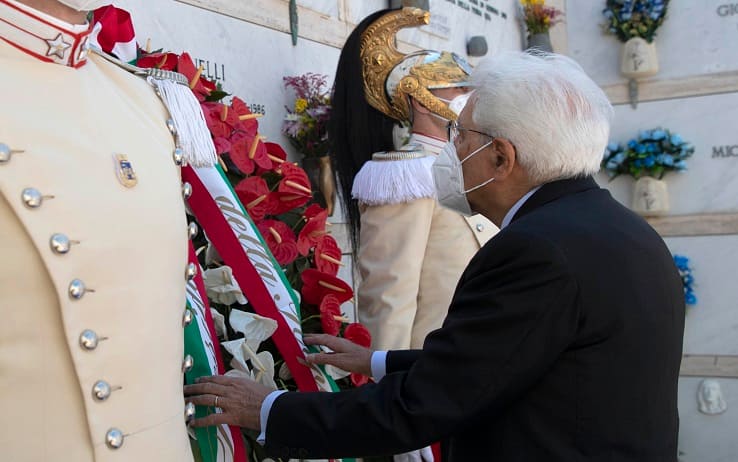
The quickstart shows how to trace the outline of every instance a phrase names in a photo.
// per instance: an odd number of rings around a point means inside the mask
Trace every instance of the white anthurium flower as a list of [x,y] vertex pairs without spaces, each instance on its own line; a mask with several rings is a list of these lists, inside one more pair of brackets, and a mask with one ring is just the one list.
[[246,342],[251,350],[256,352],[262,342],[269,338],[277,330],[277,323],[275,320],[244,311],[233,309],[230,314],[229,321],[232,329],[243,334]]
[[290,370],[286,363],[287,362],[283,362],[279,370],[279,376],[283,381],[287,381],[292,379],[293,377]]
[[223,261],[214,246],[210,243],[207,247],[205,251],[205,264],[210,265],[214,263],[217,264],[222,264]]
[[[233,358],[230,364],[233,368],[231,372],[234,370],[239,372],[238,376],[253,378],[251,371],[246,362],[249,358],[248,356],[244,356],[244,351],[241,346],[245,343],[243,339],[238,339],[233,341],[223,342],[222,346],[231,354]],[[234,373],[230,375],[235,375],[238,373]]]
[[[252,359],[251,363],[253,367],[252,373],[254,380],[273,390],[277,390],[278,388],[274,380],[274,361],[271,353],[266,350],[255,355]],[[249,348],[245,342],[242,346],[243,349]]]
[[248,303],[239,286],[233,277],[231,268],[227,266],[222,266],[217,268],[204,270],[204,282],[208,298],[217,303],[227,305],[231,305],[237,303],[244,305]]
[[225,317],[219,312],[215,308],[210,308],[211,314],[213,321],[216,334],[217,338],[225,338],[227,341],[227,330],[225,324]]
[[253,376],[249,373],[246,373],[240,370],[236,369],[232,369],[223,374],[226,376],[238,378],[246,378],[252,380],[253,380]]

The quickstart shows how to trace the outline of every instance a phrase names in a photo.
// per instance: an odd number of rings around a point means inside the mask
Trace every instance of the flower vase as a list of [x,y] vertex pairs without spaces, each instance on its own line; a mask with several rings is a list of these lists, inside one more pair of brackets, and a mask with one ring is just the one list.
[[323,207],[328,211],[328,215],[332,216],[335,204],[336,192],[335,182],[329,155],[318,157],[303,157],[302,162],[302,167],[306,172],[310,181],[313,192],[314,199]]
[[532,49],[534,48],[546,52],[552,53],[553,49],[548,31],[543,33],[539,33],[528,35],[527,40],[527,49]]
[[633,37],[623,44],[621,52],[621,74],[629,78],[633,79],[649,77],[654,75],[659,71],[658,59],[655,44],[651,43],[640,37]]
[[643,216],[656,216],[664,214],[669,211],[669,200],[668,189],[665,181],[646,176],[638,179],[634,186],[632,209],[637,213]]

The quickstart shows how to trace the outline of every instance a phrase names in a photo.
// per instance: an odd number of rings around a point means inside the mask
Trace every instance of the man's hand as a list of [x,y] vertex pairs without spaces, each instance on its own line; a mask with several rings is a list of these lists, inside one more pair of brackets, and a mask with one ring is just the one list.
[[335,366],[345,371],[357,373],[371,377],[372,376],[371,365],[371,358],[373,351],[356,344],[348,340],[325,334],[307,334],[303,337],[306,345],[324,345],[333,351],[329,353],[320,353],[310,354],[306,356],[308,362],[316,364],[327,364]]
[[272,390],[256,382],[249,379],[224,376],[213,376],[211,377],[201,377],[195,384],[185,385],[184,390],[186,401],[194,404],[221,408],[223,412],[211,414],[203,418],[190,421],[190,427],[204,427],[225,424],[238,426],[256,430],[260,430],[260,412],[263,401]]

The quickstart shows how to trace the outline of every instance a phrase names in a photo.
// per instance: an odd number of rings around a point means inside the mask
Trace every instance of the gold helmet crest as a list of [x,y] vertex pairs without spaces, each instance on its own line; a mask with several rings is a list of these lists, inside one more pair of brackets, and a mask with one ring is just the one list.
[[435,89],[467,86],[471,68],[465,60],[454,53],[425,50],[407,54],[401,53],[396,46],[396,34],[401,28],[415,27],[429,24],[430,13],[421,9],[408,7],[383,15],[367,28],[361,38],[360,54],[362,63],[365,97],[370,106],[399,121],[409,121],[410,115],[409,96],[417,99],[419,103],[440,116],[454,121],[458,116],[442,101],[429,91]]

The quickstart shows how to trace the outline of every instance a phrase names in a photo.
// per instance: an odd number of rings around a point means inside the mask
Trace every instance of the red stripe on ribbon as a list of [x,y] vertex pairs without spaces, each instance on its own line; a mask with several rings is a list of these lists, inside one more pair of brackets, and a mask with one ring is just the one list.
[[182,167],[182,179],[192,185],[193,194],[187,202],[225,263],[230,266],[242,291],[253,307],[257,314],[273,319],[279,324],[272,338],[301,391],[319,391],[316,383],[309,368],[301,363],[304,359],[304,354],[291,329],[274,303],[271,295],[243,249],[241,244],[219,208],[193,169],[189,167]]
[[[224,374],[225,370],[220,347],[207,297],[202,273],[199,270],[194,280],[204,307],[205,319],[211,341],[213,345],[217,364],[218,374]],[[229,429],[233,443],[233,449],[234,461],[243,461],[248,462],[248,458],[244,446],[239,427],[229,425]],[[189,241],[189,250],[188,261],[199,266],[195,250],[192,241]]]

